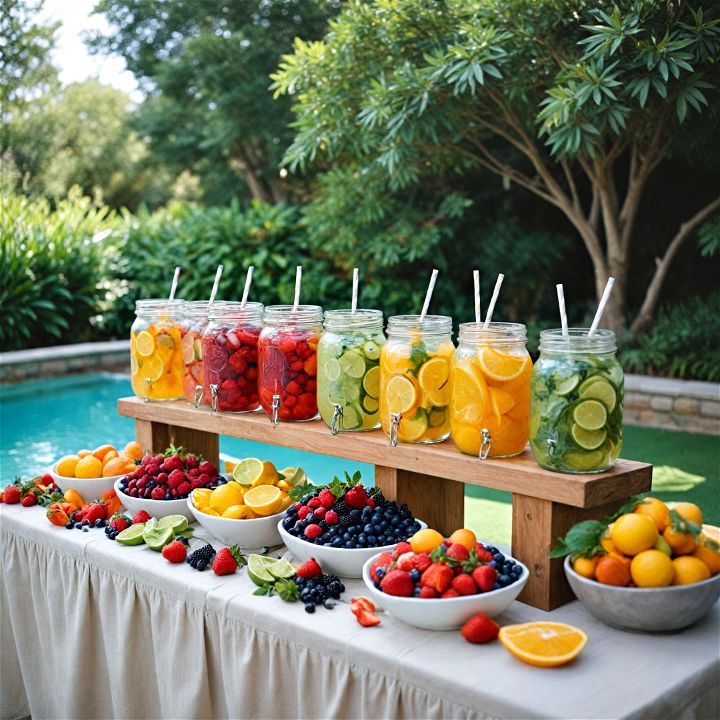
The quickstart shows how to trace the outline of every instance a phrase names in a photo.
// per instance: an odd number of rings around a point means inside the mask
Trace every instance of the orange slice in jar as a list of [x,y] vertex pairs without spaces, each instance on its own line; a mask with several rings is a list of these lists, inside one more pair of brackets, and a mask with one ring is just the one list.
[[490,347],[482,347],[478,352],[478,362],[483,373],[489,378],[497,382],[505,382],[513,380],[521,375],[530,361],[527,355],[519,356],[502,353]]
[[151,356],[155,349],[155,341],[152,335],[147,331],[141,331],[135,338],[135,348],[139,356],[146,357]]
[[475,373],[462,366],[453,367],[451,413],[458,422],[474,425],[480,423],[489,406],[489,397],[487,385],[483,376]]
[[450,393],[450,386],[449,379],[450,367],[449,363],[446,359],[439,357],[433,357],[422,365],[418,374],[418,381],[421,389],[435,406],[444,406],[449,403]]
[[157,382],[162,376],[164,372],[164,365],[161,359],[156,355],[152,355],[143,359],[140,364],[139,371],[139,375],[144,379],[148,379],[153,382]]
[[501,420],[501,416],[511,411],[516,404],[515,400],[511,394],[500,388],[494,387],[488,387],[492,408],[499,423]]

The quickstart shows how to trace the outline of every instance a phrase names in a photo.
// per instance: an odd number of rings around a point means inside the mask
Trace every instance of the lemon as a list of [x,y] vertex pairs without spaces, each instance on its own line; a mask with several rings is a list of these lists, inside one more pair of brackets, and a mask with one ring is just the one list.
[[491,347],[485,346],[478,351],[478,360],[482,370],[485,375],[493,380],[500,382],[505,382],[519,377],[526,367],[530,360],[529,356],[518,356],[501,353]]
[[268,461],[262,461],[256,458],[246,458],[238,463],[233,470],[233,477],[236,482],[245,488],[254,487],[261,485],[275,485],[279,479],[278,471],[272,463]]
[[149,357],[153,352],[155,348],[155,342],[153,336],[147,331],[142,331],[135,337],[135,347],[138,354],[142,357]]
[[282,470],[280,473],[283,477],[285,482],[292,487],[305,484],[309,481],[304,470],[299,466],[297,467],[288,467]]
[[205,488],[196,488],[192,493],[192,499],[194,504],[197,509],[204,509],[208,505],[210,501],[210,497],[213,491],[209,489]]
[[261,516],[266,517],[274,514],[278,512],[282,504],[283,499],[281,491],[276,487],[272,485],[259,485],[247,491],[244,497],[244,502],[252,511]]
[[450,391],[449,375],[450,373],[450,366],[446,359],[439,357],[434,357],[422,365],[418,374],[418,381],[421,388],[426,394],[434,405],[439,406],[444,406],[449,403]]
[[257,517],[255,513],[243,504],[231,506],[222,513],[221,517],[229,519],[251,519]]
[[243,504],[243,500],[244,492],[242,487],[237,482],[231,481],[226,484],[219,486],[212,491],[209,502],[209,506],[221,514],[231,506]]
[[398,430],[398,438],[404,441],[415,441],[421,438],[427,430],[428,426],[428,415],[424,409],[419,408],[413,416],[409,419],[403,418],[401,419]]
[[417,391],[414,383],[408,377],[400,375],[394,375],[389,382],[386,391],[387,408],[390,413],[407,413],[417,404]]
[[471,425],[480,423],[489,400],[489,395],[487,385],[482,375],[477,375],[464,367],[456,366],[453,371],[453,413],[460,422]]
[[164,366],[162,361],[157,355],[153,355],[145,358],[139,363],[139,368],[141,377],[146,378],[153,382],[159,380],[162,376],[164,372]]

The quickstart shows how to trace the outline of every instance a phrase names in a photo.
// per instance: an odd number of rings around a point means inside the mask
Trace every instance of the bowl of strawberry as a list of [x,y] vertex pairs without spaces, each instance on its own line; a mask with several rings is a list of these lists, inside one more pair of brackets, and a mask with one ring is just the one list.
[[164,454],[152,455],[146,454],[134,471],[117,480],[115,484],[115,490],[123,505],[133,513],[144,510],[154,517],[164,517],[168,515],[183,515],[192,521],[195,519],[187,505],[187,498],[195,488],[213,488],[226,482],[214,464],[192,454],[183,453],[181,449],[171,448]]
[[415,552],[411,543],[401,541],[393,549],[375,555],[364,564],[362,577],[375,602],[403,622],[416,627],[433,630],[449,630],[461,628],[468,619],[479,613],[492,617],[501,613],[515,600],[525,585],[529,576],[528,569],[521,563],[502,553],[494,546],[477,543],[470,550],[464,545],[445,541],[429,552]]
[[386,500],[378,488],[368,489],[360,483],[360,472],[351,477],[346,473],[344,482],[336,478],[327,486],[312,490],[286,511],[286,517],[277,524],[284,544],[300,562],[315,557],[327,571],[346,578],[360,578],[365,562],[380,551],[392,549],[398,541],[407,539],[426,525],[414,517],[406,505],[398,506],[395,501]]

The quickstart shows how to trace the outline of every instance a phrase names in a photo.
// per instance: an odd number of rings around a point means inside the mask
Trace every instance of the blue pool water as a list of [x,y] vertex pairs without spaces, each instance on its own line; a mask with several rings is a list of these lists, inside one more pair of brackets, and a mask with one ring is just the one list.
[[[58,458],[85,448],[91,449],[108,442],[121,448],[134,437],[134,421],[117,415],[117,399],[133,394],[127,376],[108,374],[92,374],[29,382],[0,388],[0,485],[6,484],[18,476],[30,478],[44,471]],[[252,456],[272,461],[278,468],[300,465],[315,483],[331,481],[333,475],[360,470],[366,482],[371,483],[374,476],[370,465],[233,438],[220,437],[221,458],[240,458]]]

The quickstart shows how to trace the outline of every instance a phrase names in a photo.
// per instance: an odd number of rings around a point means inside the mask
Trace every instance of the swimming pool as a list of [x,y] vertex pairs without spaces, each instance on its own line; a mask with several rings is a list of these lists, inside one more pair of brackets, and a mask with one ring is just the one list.
[[[88,374],[21,383],[0,388],[0,487],[17,477],[30,478],[42,472],[58,458],[85,448],[92,449],[107,442],[121,447],[134,438],[134,420],[117,415],[117,399],[133,394],[128,377],[116,374]],[[300,464],[314,482],[322,483],[330,481],[333,475],[360,470],[365,481],[372,484],[372,466],[330,457],[221,436],[220,441],[221,458],[239,458],[252,456],[270,460],[279,468]]]

